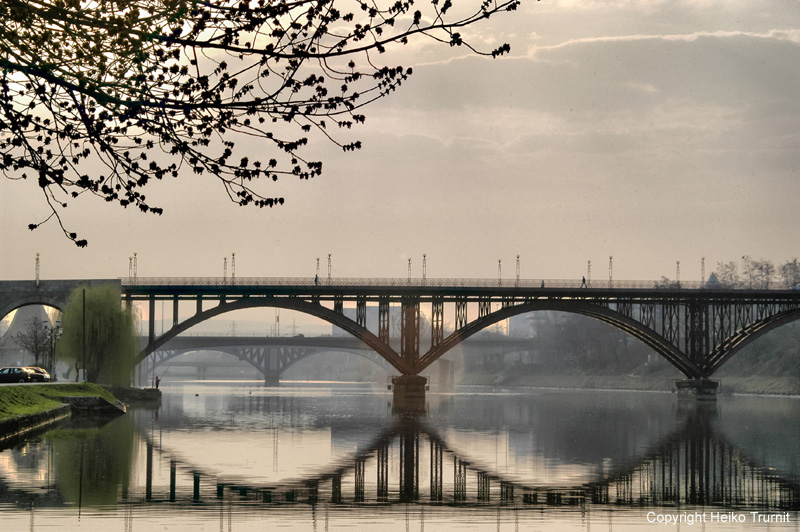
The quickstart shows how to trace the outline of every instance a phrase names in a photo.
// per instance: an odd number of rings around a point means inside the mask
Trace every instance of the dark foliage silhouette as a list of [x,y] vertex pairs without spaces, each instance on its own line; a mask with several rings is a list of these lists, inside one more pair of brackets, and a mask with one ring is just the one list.
[[[87,192],[110,202],[156,214],[163,212],[143,194],[148,182],[188,174],[211,174],[220,180],[232,202],[268,208],[285,202],[255,184],[287,176],[305,180],[320,175],[323,163],[304,156],[312,131],[350,151],[360,148],[360,141],[340,142],[335,132],[364,122],[363,107],[397,89],[412,72],[411,68],[383,64],[381,54],[390,47],[405,44],[418,35],[494,57],[510,51],[507,43],[489,52],[470,47],[462,35],[463,29],[500,12],[516,10],[519,0],[476,3],[469,12],[448,0],[406,1],[338,0],[0,0],[0,16],[4,20],[0,34],[0,169],[8,179],[36,180],[51,210],[47,219],[29,225],[30,230],[53,218],[79,247],[87,243],[65,227],[61,217],[69,199]],[[245,148],[258,142],[257,154]]]

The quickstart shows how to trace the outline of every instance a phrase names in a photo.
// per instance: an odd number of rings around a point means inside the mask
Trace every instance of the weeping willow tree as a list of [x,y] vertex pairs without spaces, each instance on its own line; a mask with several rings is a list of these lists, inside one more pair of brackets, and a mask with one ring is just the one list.
[[58,344],[59,359],[73,362],[77,368],[86,369],[87,381],[113,385],[129,385],[131,371],[138,348],[133,316],[130,310],[121,307],[121,295],[119,287],[109,284],[76,289],[71,295],[64,310],[62,322],[64,332]]

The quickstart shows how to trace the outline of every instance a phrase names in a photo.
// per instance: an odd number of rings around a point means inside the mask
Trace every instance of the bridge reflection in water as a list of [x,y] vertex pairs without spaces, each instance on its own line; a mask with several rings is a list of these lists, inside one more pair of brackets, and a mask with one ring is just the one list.
[[[298,520],[341,509],[348,520],[359,514],[385,513],[392,521],[411,508],[431,518],[438,511],[489,510],[503,516],[584,514],[592,510],[688,510],[694,507],[783,514],[800,510],[800,481],[793,452],[770,456],[726,428],[716,407],[693,405],[663,418],[655,411],[641,426],[660,425],[660,429],[625,433],[622,438],[638,440],[634,445],[624,444],[616,454],[596,441],[597,452],[579,457],[565,452],[565,461],[590,460],[580,474],[535,475],[518,467],[503,468],[491,453],[474,452],[459,436],[464,418],[474,419],[470,426],[488,433],[513,420],[490,408],[478,413],[471,402],[466,410],[445,415],[451,421],[444,426],[435,415],[393,416],[388,427],[380,414],[371,419],[367,408],[350,424],[340,424],[341,430],[358,429],[358,449],[315,469],[315,473],[296,473],[300,476],[272,482],[256,472],[247,479],[247,468],[227,472],[215,456],[209,464],[201,462],[183,447],[171,448],[169,434],[189,429],[184,411],[166,409],[158,420],[145,411],[132,412],[99,429],[72,427],[16,444],[12,442],[0,454],[0,510],[37,511],[37,519],[46,519],[48,511],[72,512],[77,507],[93,507],[140,516],[230,512],[244,516],[286,515]],[[231,425],[230,412],[237,412],[237,425],[247,432],[251,418],[262,427],[283,397],[264,397],[252,403],[251,417],[234,403],[217,410],[219,418],[203,418],[197,435],[208,443],[210,431],[223,432]],[[305,425],[296,419],[309,411],[292,400],[276,410],[289,414],[291,427],[322,428],[340,409],[316,412]],[[555,407],[562,396],[532,400],[531,419],[549,414],[563,418],[565,411]],[[555,441],[569,447],[573,424],[537,423],[538,429],[562,433]],[[265,443],[247,452],[271,455],[269,434],[261,431],[252,439]],[[620,423],[636,423],[636,417],[652,405],[647,400],[628,417],[618,416]],[[518,404],[510,411],[524,424],[526,404]],[[236,453],[236,437],[220,436],[230,453]],[[337,447],[354,448],[346,432]],[[598,424],[608,419],[601,408],[593,413]],[[731,421],[751,423],[754,419],[735,415]],[[612,456],[608,462],[590,457]]]
[[[278,484],[252,484],[211,474],[159,448],[154,440],[146,439],[147,471],[145,493],[138,497],[129,492],[125,502],[150,504],[167,503],[213,504],[221,501],[235,505],[288,505],[299,504],[422,503],[473,506],[520,506],[542,508],[562,508],[566,506],[611,505],[618,507],[676,507],[697,505],[736,509],[756,509],[760,511],[800,511],[800,483],[798,478],[785,477],[766,467],[731,443],[712,426],[713,412],[698,409],[676,430],[631,462],[598,474],[595,480],[578,484],[538,485],[504,477],[453,449],[438,432],[419,416],[398,417],[393,425],[347,461],[321,474]],[[169,486],[153,486],[153,467],[159,460],[169,464]],[[178,473],[192,480],[191,486],[177,484]]]

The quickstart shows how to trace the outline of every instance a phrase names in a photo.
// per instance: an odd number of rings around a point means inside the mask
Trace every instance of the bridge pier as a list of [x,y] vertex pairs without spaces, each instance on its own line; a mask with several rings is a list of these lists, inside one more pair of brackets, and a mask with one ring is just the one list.
[[392,378],[393,400],[393,410],[424,410],[427,384],[428,378],[417,375],[400,375]]
[[716,401],[719,388],[719,381],[712,380],[703,378],[704,379],[689,379],[677,381],[675,383],[678,396],[679,399],[691,399]]
[[275,374],[264,374],[264,380],[265,386],[278,387],[280,383],[279,375]]

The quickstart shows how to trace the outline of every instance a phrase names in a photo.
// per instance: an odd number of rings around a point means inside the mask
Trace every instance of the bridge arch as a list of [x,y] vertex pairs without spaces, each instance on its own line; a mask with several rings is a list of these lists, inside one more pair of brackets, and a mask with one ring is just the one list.
[[640,340],[666,359],[689,378],[700,378],[707,377],[706,372],[682,353],[662,336],[638,322],[617,311],[581,300],[537,300],[514,305],[506,306],[477,319],[451,334],[422,357],[418,366],[420,371],[431,364],[465,339],[488,327],[505,319],[521,314],[536,311],[560,311],[582,315],[602,321]]
[[215,307],[198,313],[179,323],[151,342],[140,352],[137,363],[142,361],[172,338],[194,326],[213,317],[232,311],[253,308],[265,307],[279,308],[297,311],[317,317],[339,327],[362,341],[379,354],[393,367],[404,374],[414,373],[413,369],[392,348],[363,326],[341,314],[318,304],[295,298],[255,298],[245,297],[233,301],[221,303]]
[[[203,351],[210,351],[230,355],[248,363],[268,378],[267,368],[263,367],[256,358],[249,356],[243,346],[210,346],[208,347],[197,347],[173,349],[167,348],[160,351],[156,351],[150,355],[152,366],[147,367],[148,373],[176,358],[191,353]],[[391,367],[387,361],[379,355],[375,356],[370,356],[368,351],[364,350],[335,347],[327,347],[310,346],[306,347],[293,347],[298,352],[296,356],[289,357],[279,369],[279,375],[282,375],[285,371],[299,362],[309,358],[335,352],[341,352],[353,354],[371,362],[387,371],[391,371]]]
[[282,372],[284,372],[291,367],[304,360],[317,356],[321,356],[332,353],[346,353],[353,354],[371,362],[378,366],[382,369],[390,372],[392,367],[382,356],[370,356],[367,351],[354,349],[334,348],[318,348],[303,356],[292,359],[287,365],[282,368]]
[[59,311],[63,311],[66,302],[56,297],[42,297],[35,294],[5,305],[0,310],[0,320],[2,320],[12,312],[28,306],[39,305],[54,308]]
[[117,279],[88,279],[84,280],[52,280],[30,281],[0,281],[0,320],[12,311],[24,306],[40,304],[63,310],[70,295],[76,288],[110,284],[121,287],[121,281]]
[[740,331],[727,342],[725,342],[725,350],[716,350],[709,360],[710,374],[716,371],[728,360],[741,350],[768,333],[773,330],[796,321],[800,320],[800,309],[790,309],[768,317],[758,321]]

